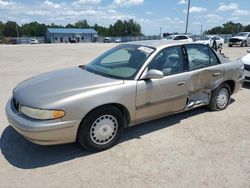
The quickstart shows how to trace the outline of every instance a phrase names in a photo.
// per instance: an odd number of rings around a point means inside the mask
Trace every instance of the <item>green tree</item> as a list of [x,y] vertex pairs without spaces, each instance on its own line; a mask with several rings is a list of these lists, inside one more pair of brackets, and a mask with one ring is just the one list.
[[1,20],[0,23],[0,35],[1,37],[3,32],[4,26],[4,24]]
[[250,24],[246,26],[244,26],[244,31],[246,32],[250,32]]
[[206,32],[206,34],[233,34],[243,31],[244,29],[243,25],[239,23],[235,23],[231,21],[230,21],[226,23],[221,26],[218,26],[211,29]]
[[26,24],[22,25],[22,31],[23,35],[30,37],[38,36],[41,37],[46,35],[47,27],[45,24],[41,24],[37,22],[33,22]]
[[87,20],[81,20],[77,22],[76,21],[75,26],[77,28],[90,28],[90,26],[88,24]]
[[[19,32],[21,31],[19,26],[18,26],[16,22],[11,21],[7,21],[4,25],[2,32],[2,33],[4,37],[17,37],[17,31]],[[21,34],[20,32],[19,35]]]
[[76,28],[76,26],[72,24],[68,24],[64,27],[67,28]]

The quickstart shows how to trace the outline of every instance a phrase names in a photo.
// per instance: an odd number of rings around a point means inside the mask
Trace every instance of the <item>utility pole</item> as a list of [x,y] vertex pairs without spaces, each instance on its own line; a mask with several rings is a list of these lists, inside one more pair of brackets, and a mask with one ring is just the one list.
[[19,37],[18,26],[16,22],[16,27],[17,39],[19,45],[20,43]]
[[203,25],[201,23],[201,28],[200,35],[203,35]]
[[188,30],[189,17],[190,5],[190,1],[192,0],[188,0],[188,6],[187,13],[186,26],[185,34],[187,34]]
[[160,32],[159,39],[161,39],[162,31],[162,27],[160,27]]

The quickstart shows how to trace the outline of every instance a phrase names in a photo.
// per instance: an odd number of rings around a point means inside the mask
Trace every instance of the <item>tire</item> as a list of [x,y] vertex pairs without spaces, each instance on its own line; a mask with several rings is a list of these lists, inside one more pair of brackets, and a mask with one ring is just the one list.
[[114,106],[109,105],[111,106],[106,106],[100,107],[90,112],[83,120],[78,130],[77,139],[78,141],[86,150],[91,151],[100,151],[108,149],[115,145],[119,139],[123,131],[125,123],[124,120],[122,113],[119,109]]
[[230,44],[227,46],[231,47],[234,45]]
[[241,45],[241,47],[247,47],[247,45],[246,41],[243,41]]
[[209,105],[208,106],[209,109],[213,111],[218,111],[226,109],[227,107],[230,103],[231,96],[231,92],[230,88],[228,84],[225,83],[219,86],[219,87],[212,91],[212,93]]

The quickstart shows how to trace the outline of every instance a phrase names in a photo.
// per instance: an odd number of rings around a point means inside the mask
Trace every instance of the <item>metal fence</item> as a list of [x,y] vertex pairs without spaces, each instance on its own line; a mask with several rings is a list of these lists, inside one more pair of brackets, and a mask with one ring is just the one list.
[[123,42],[135,41],[146,40],[159,40],[160,38],[160,36],[156,36],[157,35],[153,36],[135,36],[119,37],[98,37],[96,40],[96,42],[104,42],[105,38],[110,38],[112,43],[113,42],[114,42],[119,39]]
[[[118,37],[107,37],[111,39],[110,43],[111,42],[114,42],[119,39],[120,42],[138,41],[143,40],[158,40],[162,38],[158,35],[153,35],[155,36],[136,36]],[[37,39],[39,43],[45,43],[46,41],[45,37],[11,37],[13,38],[9,38],[9,42],[6,43],[19,44],[30,44],[31,39]],[[222,37],[225,41],[226,44],[233,35],[231,34],[218,34],[218,36]],[[201,35],[191,35],[195,42],[196,41],[201,39],[205,36]],[[104,42],[106,37],[98,37],[96,38],[95,38],[94,42],[98,42],[100,43]]]

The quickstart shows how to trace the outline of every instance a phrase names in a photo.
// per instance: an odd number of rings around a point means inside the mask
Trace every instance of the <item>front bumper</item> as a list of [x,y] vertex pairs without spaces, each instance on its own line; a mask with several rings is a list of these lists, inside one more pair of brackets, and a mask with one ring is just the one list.
[[71,143],[76,141],[76,137],[79,124],[80,124],[80,120],[68,121],[55,120],[45,121],[34,120],[29,118],[26,118],[15,109],[14,106],[12,98],[8,101],[8,102],[5,109],[8,120],[12,127],[15,129],[27,139],[34,143],[42,145],[51,145],[56,144]]
[[250,82],[250,65],[248,64],[244,64],[244,70],[245,82]]
[[241,45],[243,41],[229,41],[229,43],[227,44],[232,45]]
[[244,72],[245,78],[245,82],[250,82],[250,71],[246,70]]

